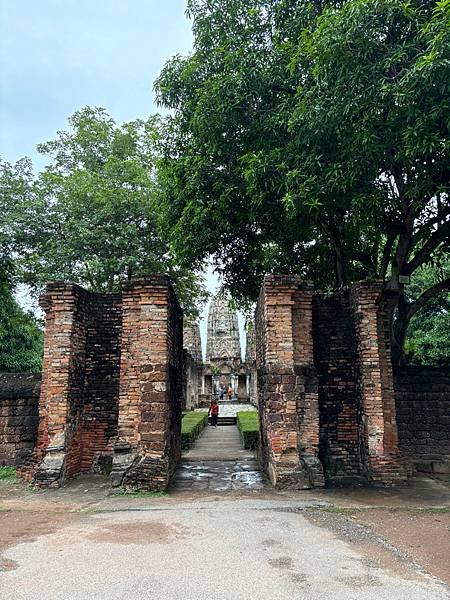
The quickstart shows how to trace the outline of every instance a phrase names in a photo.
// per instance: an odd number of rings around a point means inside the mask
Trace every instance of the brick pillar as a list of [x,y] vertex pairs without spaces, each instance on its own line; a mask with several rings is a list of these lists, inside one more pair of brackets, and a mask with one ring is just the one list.
[[361,427],[363,459],[363,469],[370,480],[387,484],[407,479],[405,465],[400,459],[398,443],[393,375],[390,346],[392,305],[397,299],[383,291],[383,284],[379,282],[372,283],[362,282],[354,286],[351,295],[351,300],[355,323],[357,367],[357,387],[360,403],[362,420]]
[[258,380],[258,392],[261,428],[261,451],[263,463],[273,485],[278,487],[297,489],[323,485],[323,474],[320,463],[317,458],[319,434],[317,383],[313,362],[312,339],[312,286],[295,277],[270,275],[265,278],[258,303],[256,314],[256,353]]
[[111,476],[113,485],[133,489],[162,490],[166,488],[180,454],[182,383],[182,314],[167,278],[163,276],[153,276],[147,278],[132,280],[123,289],[122,338],[119,402],[118,437],[114,445],[113,469]]
[[77,473],[80,469],[81,457],[80,445],[81,431],[80,424],[82,412],[82,397],[84,381],[86,328],[84,309],[84,290],[77,285],[55,282],[47,286],[46,292],[41,298],[41,305],[46,314],[42,385],[39,403],[39,419],[38,437],[33,470],[33,483],[42,486],[57,487],[63,483],[64,479]]

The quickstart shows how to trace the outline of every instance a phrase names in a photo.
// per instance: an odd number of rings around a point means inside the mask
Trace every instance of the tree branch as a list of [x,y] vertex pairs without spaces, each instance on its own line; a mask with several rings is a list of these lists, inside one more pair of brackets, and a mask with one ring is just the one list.
[[387,237],[387,239],[383,249],[383,255],[380,267],[380,276],[383,280],[385,278],[387,270],[390,260],[392,248],[394,243],[397,236],[397,232],[390,232]]
[[450,236],[450,220],[447,221],[431,235],[427,241],[414,256],[410,262],[406,264],[403,270],[403,274],[409,275],[415,271],[420,266],[427,261],[431,254],[439,245],[443,241]]
[[448,278],[442,281],[437,283],[428,289],[419,296],[419,298],[410,304],[407,313],[407,319],[408,321],[422,308],[432,299],[442,292],[446,290],[450,290],[450,276]]

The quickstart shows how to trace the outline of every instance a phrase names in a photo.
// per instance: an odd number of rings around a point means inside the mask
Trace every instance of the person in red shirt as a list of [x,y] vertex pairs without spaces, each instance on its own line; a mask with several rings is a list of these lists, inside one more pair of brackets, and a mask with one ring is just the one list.
[[218,418],[219,412],[219,406],[216,399],[213,399],[210,405],[208,413],[208,416],[211,416],[211,425],[217,427]]

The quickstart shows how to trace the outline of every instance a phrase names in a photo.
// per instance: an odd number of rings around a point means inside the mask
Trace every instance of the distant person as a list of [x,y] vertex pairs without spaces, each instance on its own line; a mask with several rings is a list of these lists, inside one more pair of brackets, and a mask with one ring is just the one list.
[[220,401],[223,401],[225,391],[223,387],[221,386],[219,390],[219,397]]
[[213,399],[210,405],[209,409],[208,414],[211,418],[211,426],[217,427],[219,411],[219,407],[218,403],[216,399]]
[[228,400],[231,401],[233,393],[233,391],[230,385],[228,388],[227,394],[228,396]]

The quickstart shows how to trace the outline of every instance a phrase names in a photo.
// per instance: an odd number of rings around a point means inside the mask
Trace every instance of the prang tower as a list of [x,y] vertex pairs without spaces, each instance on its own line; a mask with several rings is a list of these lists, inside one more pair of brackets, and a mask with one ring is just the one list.
[[241,360],[241,352],[238,323],[237,312],[230,309],[229,301],[225,296],[218,294],[212,300],[209,309],[208,318],[207,337],[206,360],[207,363],[221,362],[228,361],[233,364],[239,364]]

